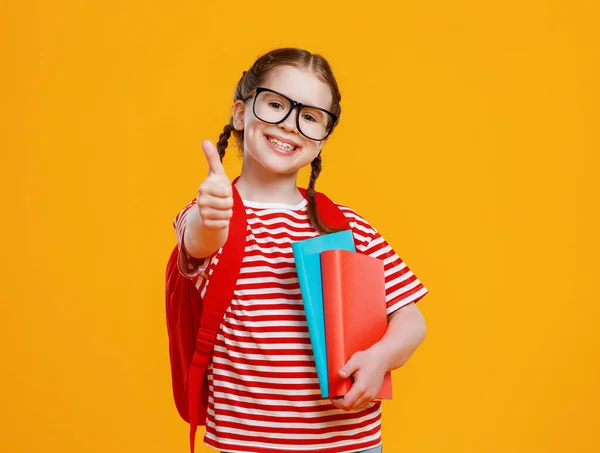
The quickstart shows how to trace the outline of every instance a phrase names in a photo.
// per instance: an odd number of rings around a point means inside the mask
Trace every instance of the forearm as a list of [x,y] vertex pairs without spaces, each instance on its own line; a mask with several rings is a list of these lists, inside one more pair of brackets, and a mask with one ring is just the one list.
[[414,303],[410,303],[400,309],[392,315],[386,332],[384,336],[373,348],[376,352],[377,356],[384,358],[385,362],[386,370],[393,370],[403,366],[425,338],[426,328],[424,319],[420,312]]
[[204,258],[211,255],[224,245],[227,239],[229,228],[219,229],[215,229],[207,228],[203,225],[199,210],[197,205],[193,205],[186,215],[186,227],[183,239],[184,246],[189,255],[195,258]]

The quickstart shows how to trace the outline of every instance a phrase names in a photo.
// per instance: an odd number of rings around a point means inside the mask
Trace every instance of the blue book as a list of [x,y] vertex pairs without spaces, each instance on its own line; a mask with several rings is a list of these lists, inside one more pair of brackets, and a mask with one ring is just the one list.
[[320,255],[322,251],[333,250],[344,250],[356,252],[352,232],[351,230],[344,231],[318,236],[313,238],[292,243],[292,246],[309,332],[322,398],[329,398],[328,375],[325,334],[325,329],[323,305],[323,298]]

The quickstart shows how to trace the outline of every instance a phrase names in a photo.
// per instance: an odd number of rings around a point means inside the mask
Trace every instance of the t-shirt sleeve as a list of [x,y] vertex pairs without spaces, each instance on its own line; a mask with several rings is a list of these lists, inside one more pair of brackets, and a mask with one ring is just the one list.
[[388,315],[411,302],[417,302],[429,291],[374,227],[353,210],[342,205],[338,205],[346,217],[349,219],[355,241],[357,252],[384,260],[384,268],[387,312]]
[[179,254],[178,261],[178,267],[181,274],[188,278],[193,279],[200,277],[206,278],[206,270],[211,263],[212,257],[200,258],[200,259],[193,257],[185,250],[184,241],[184,235],[187,223],[187,216],[190,211],[196,204],[196,199],[194,199],[178,213],[173,222],[173,226],[175,230],[177,238]]

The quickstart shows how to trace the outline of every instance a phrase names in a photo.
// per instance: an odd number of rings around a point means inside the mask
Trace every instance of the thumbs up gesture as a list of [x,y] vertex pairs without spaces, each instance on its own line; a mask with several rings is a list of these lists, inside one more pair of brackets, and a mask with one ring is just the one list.
[[207,140],[202,142],[203,151],[208,163],[209,171],[208,175],[200,185],[198,189],[197,201],[197,205],[199,209],[202,226],[207,229],[220,230],[228,228],[233,212],[233,197],[231,184],[226,174],[217,150],[211,141]]

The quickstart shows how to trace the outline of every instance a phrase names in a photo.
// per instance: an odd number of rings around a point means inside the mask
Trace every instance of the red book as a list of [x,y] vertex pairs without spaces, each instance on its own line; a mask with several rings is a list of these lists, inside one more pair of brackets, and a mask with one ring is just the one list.
[[[386,331],[387,325],[385,282],[383,261],[360,253],[343,250],[331,250],[321,252],[321,264],[326,347],[330,397],[344,396],[350,389],[352,383],[351,378],[341,379],[337,373],[357,351],[366,350],[381,339]],[[383,384],[377,399],[392,399],[391,372],[387,372],[384,377]]]

